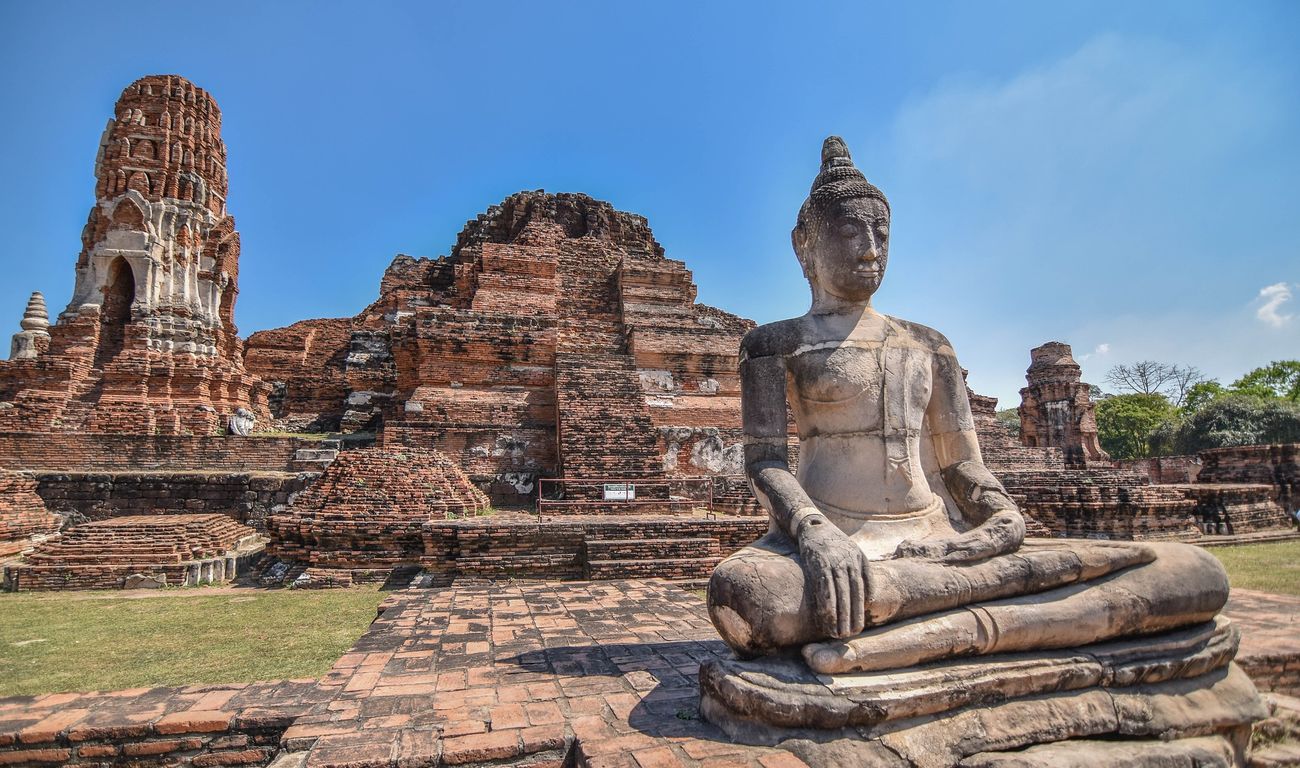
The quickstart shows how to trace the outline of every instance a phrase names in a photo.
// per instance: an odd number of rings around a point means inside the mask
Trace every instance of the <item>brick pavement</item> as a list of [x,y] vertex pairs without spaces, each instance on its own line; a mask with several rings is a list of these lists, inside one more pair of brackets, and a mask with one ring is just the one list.
[[[708,621],[701,599],[664,579],[587,582],[499,582],[459,580],[451,589],[403,589],[388,598],[368,631],[321,680],[0,698],[0,764],[131,762],[140,766],[265,764],[279,747],[275,768],[370,768],[499,765],[629,768],[756,766],[760,768],[796,768],[804,764],[787,751],[732,745],[721,732],[698,719],[696,675],[701,662],[730,655]],[[1282,678],[1268,664],[1300,665],[1300,598],[1236,590],[1226,612],[1243,627],[1244,640],[1239,661],[1262,686]]]
[[1300,697],[1300,596],[1282,595],[1243,589],[1233,589],[1225,613],[1242,628],[1242,640],[1237,661],[1254,681],[1259,689]]
[[373,627],[320,682],[334,697],[300,718],[283,735],[286,750],[307,750],[306,766],[464,765],[496,760],[521,765],[562,765],[571,749],[577,765],[591,768],[744,765],[770,767],[803,765],[786,751],[732,745],[719,730],[699,720],[697,674],[701,662],[730,654],[715,633],[698,598],[663,580],[569,583],[461,584],[440,592],[406,591],[388,599]]

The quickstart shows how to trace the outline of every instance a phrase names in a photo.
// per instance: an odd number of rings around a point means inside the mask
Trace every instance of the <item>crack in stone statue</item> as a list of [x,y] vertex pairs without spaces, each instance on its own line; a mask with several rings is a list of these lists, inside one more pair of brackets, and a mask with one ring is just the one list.
[[[843,140],[832,136],[824,142],[821,168],[792,232],[793,247],[812,289],[812,307],[804,316],[757,327],[742,341],[741,367],[746,476],[772,521],[771,533],[719,564],[707,590],[710,615],[721,636],[741,659],[726,669],[711,667],[702,671],[703,711],[736,737],[779,741],[758,724],[824,728],[855,723],[826,713],[847,711],[835,692],[854,689],[839,678],[940,663],[958,657],[1030,652],[1045,653],[1199,626],[1205,638],[1165,654],[1207,654],[1187,649],[1199,642],[1232,649],[1209,655],[1222,673],[1236,648],[1226,621],[1214,621],[1228,594],[1227,576],[1215,558],[1192,545],[1070,541],[1025,541],[1025,524],[1016,505],[982,461],[961,368],[947,338],[928,327],[880,314],[871,304],[888,264],[890,208],[885,196],[855,168]],[[1213,696],[1232,713],[1201,732],[1246,724],[1259,713],[1254,689],[1238,670]],[[788,469],[787,401],[797,424],[801,451],[797,475]],[[1025,672],[1020,695],[1055,692],[1064,682],[1046,686]],[[889,719],[857,699],[858,726]],[[1160,669],[1195,667],[1180,656]],[[917,707],[931,714],[947,711],[933,702]],[[1230,744],[1242,751],[1239,726]],[[1161,677],[1143,666],[1146,681]]]

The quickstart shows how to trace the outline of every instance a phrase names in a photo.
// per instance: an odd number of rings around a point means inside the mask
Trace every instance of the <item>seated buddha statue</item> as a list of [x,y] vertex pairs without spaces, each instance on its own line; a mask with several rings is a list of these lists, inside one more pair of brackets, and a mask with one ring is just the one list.
[[[948,339],[929,327],[881,314],[872,303],[889,261],[890,205],[854,165],[842,139],[832,136],[823,143],[821,167],[791,235],[795,252],[813,292],[811,309],[802,316],[757,327],[745,336],[740,353],[745,469],[751,487],[772,521],[769,534],[720,563],[712,576],[707,595],[710,617],[724,640],[742,658],[799,653],[814,672],[831,675],[900,668],[953,657],[1075,647],[1124,637],[1154,634],[1210,621],[1227,600],[1228,582],[1219,561],[1197,547],[1185,544],[1050,540],[1025,542],[1025,524],[1018,507],[982,461],[961,367]],[[789,470],[787,402],[798,427],[798,472]]]

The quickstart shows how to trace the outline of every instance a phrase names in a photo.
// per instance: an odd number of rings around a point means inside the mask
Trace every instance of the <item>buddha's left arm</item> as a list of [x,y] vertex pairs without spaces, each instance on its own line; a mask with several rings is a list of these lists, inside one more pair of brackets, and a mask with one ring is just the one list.
[[952,538],[911,544],[913,554],[955,561],[987,557],[1015,550],[1023,540],[1025,531],[1024,521],[1016,505],[999,482],[983,463],[961,368],[952,353],[937,352],[933,357],[932,394],[926,413],[943,481],[971,529]]

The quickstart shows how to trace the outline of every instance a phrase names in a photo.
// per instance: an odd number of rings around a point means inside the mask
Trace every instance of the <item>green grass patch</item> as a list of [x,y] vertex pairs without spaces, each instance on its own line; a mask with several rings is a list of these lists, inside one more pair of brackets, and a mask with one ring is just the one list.
[[314,591],[225,590],[220,595],[183,593],[138,598],[104,597],[99,593],[0,594],[0,696],[42,693],[208,683],[235,683],[322,675],[365,632],[384,596],[376,587]]
[[1232,587],[1300,596],[1300,540],[1235,546],[1207,548],[1225,565]]

